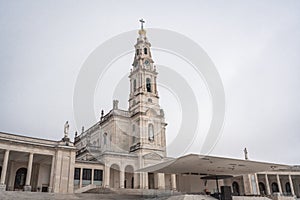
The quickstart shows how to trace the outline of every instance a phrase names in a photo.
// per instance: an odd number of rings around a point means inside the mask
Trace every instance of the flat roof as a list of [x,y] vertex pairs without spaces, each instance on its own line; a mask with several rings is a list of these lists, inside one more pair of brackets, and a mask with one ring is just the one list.
[[280,171],[287,170],[291,169],[291,166],[287,165],[271,163],[254,161],[220,157],[202,155],[194,154],[190,154],[168,161],[164,162],[151,166],[140,169],[139,172],[146,172],[169,173],[174,173],[176,174],[180,173],[187,174],[210,175],[228,175],[235,176],[254,173],[270,171]]

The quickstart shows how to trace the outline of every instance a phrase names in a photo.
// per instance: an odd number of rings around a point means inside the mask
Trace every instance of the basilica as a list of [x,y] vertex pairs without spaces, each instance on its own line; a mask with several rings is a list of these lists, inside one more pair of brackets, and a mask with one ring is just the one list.
[[241,160],[221,157],[206,156],[191,154],[176,158],[167,157],[166,140],[166,132],[167,124],[165,120],[164,112],[159,103],[159,93],[157,89],[157,78],[159,70],[155,66],[151,51],[151,45],[146,35],[146,31],[141,25],[136,42],[133,62],[129,77],[130,88],[128,101],[129,105],[127,110],[119,109],[118,100],[113,101],[113,107],[106,115],[102,112],[100,120],[86,130],[75,136],[74,140],[68,137],[68,123],[66,123],[64,137],[58,141],[30,137],[0,132],[0,191],[22,191],[60,193],[81,193],[100,188],[132,189],[141,190],[176,191],[186,193],[218,194],[228,190],[235,196],[267,196],[273,198],[289,198],[300,197],[300,167],[252,161],[247,158]]
[[[139,36],[135,45],[135,53],[131,71],[129,77],[130,88],[128,101],[129,105],[128,110],[123,110],[118,107],[118,100],[113,100],[113,109],[105,115],[102,115],[100,121],[93,126],[76,137],[74,144],[78,150],[76,155],[78,160],[91,161],[95,160],[103,163],[104,167],[111,167],[104,170],[104,186],[108,187],[149,188],[161,188],[166,187],[170,189],[175,186],[175,175],[169,174],[152,174],[148,175],[144,173],[132,173],[136,170],[151,165],[159,163],[168,159],[166,156],[166,141],[165,132],[167,124],[165,123],[164,113],[159,104],[159,96],[156,81],[158,73],[151,55],[151,45],[146,36],[146,31],[142,28],[139,32]],[[155,186],[155,180],[157,180],[157,186]]]

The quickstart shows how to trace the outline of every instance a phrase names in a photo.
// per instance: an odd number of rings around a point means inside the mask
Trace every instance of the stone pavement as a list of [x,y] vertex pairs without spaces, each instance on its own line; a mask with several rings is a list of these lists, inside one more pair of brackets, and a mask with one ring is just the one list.
[[139,200],[145,199],[162,200],[168,200],[166,199],[173,200],[213,200],[213,198],[208,196],[200,195],[187,195],[165,196],[144,196],[131,194],[125,195],[127,194],[94,194],[90,193],[74,194],[60,194],[46,193],[28,192],[6,191],[4,192],[0,192],[0,200],[97,200],[101,199],[106,200],[134,200],[132,199]]

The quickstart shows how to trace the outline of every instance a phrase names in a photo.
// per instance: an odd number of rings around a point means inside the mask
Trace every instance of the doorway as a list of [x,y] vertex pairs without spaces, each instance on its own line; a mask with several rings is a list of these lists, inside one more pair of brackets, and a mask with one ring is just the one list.
[[26,168],[19,168],[16,172],[14,186],[14,190],[23,190],[23,188],[25,185],[26,180],[27,170]]

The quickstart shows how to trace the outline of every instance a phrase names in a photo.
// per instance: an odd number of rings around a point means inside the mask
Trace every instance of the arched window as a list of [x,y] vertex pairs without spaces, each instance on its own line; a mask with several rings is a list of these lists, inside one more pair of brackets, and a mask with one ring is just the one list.
[[285,185],[286,191],[286,193],[291,194],[291,186],[289,182],[288,181]]
[[147,54],[147,48],[144,48],[144,54]]
[[148,127],[148,137],[149,141],[153,141],[154,139],[154,129],[153,124],[149,124]]
[[107,133],[104,133],[103,136],[103,142],[105,146],[107,143]]
[[150,98],[148,98],[148,102],[152,103],[152,99]]
[[259,190],[261,195],[266,195],[266,192],[264,183],[260,182],[259,183]]
[[279,192],[278,184],[274,182],[271,184],[272,192],[275,193]]
[[151,79],[149,78],[146,79],[146,84],[147,92],[151,92]]
[[233,191],[233,195],[238,196],[240,195],[239,189],[239,185],[235,180],[232,184]]
[[139,49],[137,49],[136,52],[137,55],[139,55]]
[[26,181],[27,169],[25,168],[19,168],[16,172],[15,178],[14,189],[23,189],[24,186]]
[[134,78],[133,85],[133,90],[136,91],[136,80]]

